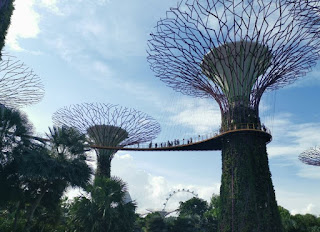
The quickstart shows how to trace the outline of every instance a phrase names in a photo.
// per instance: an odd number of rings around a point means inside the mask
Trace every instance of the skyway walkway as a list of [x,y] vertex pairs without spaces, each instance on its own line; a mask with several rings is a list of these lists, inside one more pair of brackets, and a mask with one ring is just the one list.
[[222,146],[222,139],[233,134],[237,134],[241,133],[243,134],[250,133],[254,133],[258,136],[262,136],[266,138],[267,144],[272,140],[271,131],[264,126],[258,126],[254,124],[240,124],[233,127],[234,128],[230,128],[226,131],[219,131],[210,135],[202,136],[186,139],[171,141],[159,143],[147,143],[139,144],[128,146],[120,147],[122,146],[114,147],[91,145],[92,148],[99,149],[117,150],[136,151],[198,151],[221,150]]

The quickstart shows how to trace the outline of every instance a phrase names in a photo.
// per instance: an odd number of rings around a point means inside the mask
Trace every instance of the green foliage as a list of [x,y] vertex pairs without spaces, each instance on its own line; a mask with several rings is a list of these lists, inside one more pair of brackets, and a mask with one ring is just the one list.
[[260,135],[248,132],[241,134],[232,134],[225,138],[223,142],[222,155],[223,164],[222,169],[222,178],[220,190],[220,196],[221,200],[220,209],[219,228],[221,232],[237,231],[242,232],[265,232],[274,231],[272,232],[282,231],[282,226],[273,188],[266,149],[266,138]]
[[125,202],[125,196],[127,193],[127,189],[125,184],[121,179],[113,177],[111,178],[96,177],[93,185],[88,186],[87,190],[91,197],[80,197],[76,198],[70,209],[71,219],[70,221],[73,226],[73,231],[86,231],[109,232],[115,232],[132,231],[134,227],[134,222],[136,217],[135,212],[135,206],[134,202]]
[[10,109],[5,108],[4,106],[0,106],[0,180],[1,184],[0,199],[0,206],[9,202],[14,201],[21,198],[20,183],[20,176],[17,170],[18,168],[17,157],[19,157],[32,147],[32,142],[29,137],[32,133],[32,127],[29,123],[26,116],[20,112],[16,110]]
[[14,8],[14,4],[13,6],[14,0],[2,0],[0,3],[0,59],[1,57],[1,51],[3,48],[5,43],[5,39],[11,20],[11,16],[13,12]]
[[178,217],[175,221],[173,225],[170,229],[169,231],[172,232],[197,232],[204,231],[204,229],[202,223],[201,223],[202,221],[200,216],[185,216],[181,217]]
[[280,213],[283,226],[285,232],[316,232],[320,231],[320,218],[310,214],[300,215],[302,214],[291,215],[289,211],[284,208],[280,206],[279,207],[279,211]]
[[48,145],[39,143],[32,138],[32,128],[28,122],[27,118],[17,110],[8,109],[2,106],[0,108],[0,179],[2,183],[0,194],[0,212],[1,218],[5,217],[7,219],[1,222],[0,227],[0,231],[31,231],[37,231],[36,228],[43,228],[38,230],[42,232],[44,228],[52,228],[59,223],[60,207],[60,199],[67,186],[86,186],[89,180],[91,174],[91,170],[85,162],[84,152],[86,151],[84,143],[84,136],[70,128],[53,128],[48,136],[50,142]]
[[185,202],[180,202],[180,206],[178,210],[179,214],[179,216],[201,216],[207,211],[208,207],[208,205],[206,201],[196,197],[194,197],[189,200]]
[[148,214],[145,219],[145,232],[167,232],[167,226],[162,216],[158,213],[150,213],[152,214]]

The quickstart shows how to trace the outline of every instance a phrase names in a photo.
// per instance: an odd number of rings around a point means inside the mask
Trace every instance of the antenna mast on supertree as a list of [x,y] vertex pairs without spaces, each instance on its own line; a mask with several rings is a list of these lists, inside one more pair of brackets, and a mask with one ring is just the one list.
[[310,165],[316,166],[320,166],[320,148],[318,147],[314,147],[316,148],[310,148],[310,149],[303,152],[299,155],[299,160],[304,163]]
[[[160,125],[153,118],[142,112],[136,110],[117,106],[117,105],[98,103],[84,103],[82,104],[77,104],[62,108],[53,114],[53,121],[55,125],[71,127],[75,128],[82,132],[87,134],[90,139],[96,146],[113,147],[123,147],[128,145],[139,144],[153,140],[160,132]],[[106,177],[110,177],[112,159],[117,150],[95,149],[97,156],[97,170],[96,175]]]
[[0,61],[0,103],[10,108],[18,108],[39,102],[44,96],[44,88],[39,77],[28,67],[23,63],[12,56],[4,53],[3,54]]
[[[226,132],[243,124],[250,124],[257,128],[261,128],[259,113],[259,103],[264,92],[268,90],[274,90],[294,82],[298,78],[305,75],[316,62],[319,57],[319,40],[317,34],[312,32],[315,25],[304,26],[300,18],[295,13],[295,6],[283,0],[182,0],[178,6],[167,11],[165,18],[159,21],[148,43],[149,49],[148,61],[156,75],[169,86],[182,93],[197,97],[206,97],[215,99],[220,106],[222,122],[221,130]],[[222,140],[222,178],[220,191],[221,205],[220,231],[282,231],[281,224],[269,169],[266,148],[267,139],[262,133],[248,131],[240,133],[231,133]]]

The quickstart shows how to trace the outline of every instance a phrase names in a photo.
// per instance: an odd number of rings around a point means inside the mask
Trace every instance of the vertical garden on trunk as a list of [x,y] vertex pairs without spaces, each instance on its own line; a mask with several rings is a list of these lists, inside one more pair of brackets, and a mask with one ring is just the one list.
[[224,134],[222,141],[222,158],[221,209],[219,231],[282,231],[282,228],[269,168],[266,145],[271,139],[271,133],[261,124],[259,116],[259,103],[264,92],[277,89],[290,84],[310,70],[319,58],[319,39],[315,31],[316,24],[309,23],[307,28],[302,22],[303,17],[297,14],[299,10],[299,3],[279,0],[255,0],[251,1],[237,0],[228,1],[212,0],[183,0],[166,12],[166,17],[158,21],[149,41],[148,58],[151,68],[162,81],[177,91],[190,96],[214,99],[219,105],[221,112],[221,130]]

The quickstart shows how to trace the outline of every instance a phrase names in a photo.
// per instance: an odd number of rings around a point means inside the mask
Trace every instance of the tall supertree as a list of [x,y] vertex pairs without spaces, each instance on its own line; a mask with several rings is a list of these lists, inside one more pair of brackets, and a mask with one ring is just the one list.
[[39,77],[28,67],[22,62],[17,59],[13,56],[3,53],[0,62],[0,104],[10,108],[17,108],[39,102],[43,98],[44,94],[44,88]]
[[[55,125],[62,126],[73,127],[84,133],[86,133],[93,143],[98,146],[111,147],[123,147],[129,145],[137,144],[153,140],[160,132],[160,125],[151,117],[146,114],[136,110],[117,106],[117,105],[98,103],[85,103],[81,104],[77,104],[62,108],[57,111],[53,114],[53,121]],[[96,149],[97,159],[97,170],[96,175],[106,177],[110,177],[112,159],[117,150],[112,150],[100,149]]]
[[299,160],[304,163],[310,165],[316,166],[320,166],[320,148],[318,147],[314,147],[316,148],[310,148],[310,149],[303,152],[299,155]]
[[[159,21],[148,43],[148,59],[152,69],[161,80],[177,91],[192,96],[213,98],[220,105],[222,122],[221,130],[226,132],[243,124],[252,125],[258,129],[262,127],[259,116],[259,103],[264,92],[268,90],[274,90],[289,84],[309,71],[319,57],[319,40],[317,34],[312,32],[313,24],[305,28],[299,15],[295,15],[296,5],[282,0],[182,0],[177,6],[167,11],[165,18]],[[242,132],[230,132],[223,137],[222,146],[222,175],[220,192],[221,200],[221,214],[219,231],[269,231],[282,231],[282,229],[269,168],[266,145],[270,138],[263,131],[248,131]]]

